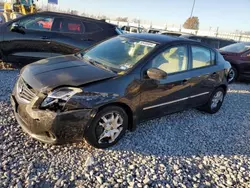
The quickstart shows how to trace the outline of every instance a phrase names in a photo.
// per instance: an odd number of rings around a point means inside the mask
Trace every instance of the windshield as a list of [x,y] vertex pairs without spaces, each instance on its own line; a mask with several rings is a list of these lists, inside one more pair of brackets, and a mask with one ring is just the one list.
[[219,49],[222,51],[226,52],[241,53],[250,49],[250,43],[234,43],[236,44],[229,45],[225,47]]
[[88,51],[84,53],[81,53],[81,57],[89,61],[98,63],[113,70],[117,72],[124,71],[131,68],[137,63],[144,57],[153,50],[156,45],[157,44],[143,41],[136,39],[121,37],[115,37],[100,44],[94,47]]
[[24,6],[29,6],[33,3],[32,2],[31,0],[21,0],[21,4],[26,5]]

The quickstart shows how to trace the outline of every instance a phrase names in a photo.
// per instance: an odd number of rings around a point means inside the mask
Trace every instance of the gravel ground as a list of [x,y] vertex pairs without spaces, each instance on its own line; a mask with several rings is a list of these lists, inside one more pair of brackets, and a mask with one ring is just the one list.
[[0,71],[0,161],[0,187],[85,187],[202,187],[250,187],[250,89],[250,85],[243,83],[232,84],[223,106],[219,113],[210,115],[194,110],[190,110],[174,114],[139,125],[135,132],[129,133],[116,146],[106,150],[100,150],[89,147],[85,142],[61,146],[53,146],[40,143],[32,139],[23,132],[15,120],[9,102],[9,96],[17,75],[17,71]]

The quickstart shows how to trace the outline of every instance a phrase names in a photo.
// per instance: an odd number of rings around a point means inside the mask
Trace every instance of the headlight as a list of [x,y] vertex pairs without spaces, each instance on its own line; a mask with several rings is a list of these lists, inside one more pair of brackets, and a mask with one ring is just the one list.
[[82,91],[82,90],[78,88],[68,87],[64,87],[55,90],[48,94],[48,95],[42,103],[41,106],[41,108],[47,108],[55,111],[59,110],[63,110],[65,106],[65,105],[70,98],[77,93],[83,92]]

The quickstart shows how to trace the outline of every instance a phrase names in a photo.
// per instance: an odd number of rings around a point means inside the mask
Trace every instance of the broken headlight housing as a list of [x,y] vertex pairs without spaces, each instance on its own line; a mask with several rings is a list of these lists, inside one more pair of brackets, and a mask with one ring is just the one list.
[[79,88],[68,87],[64,87],[55,90],[49,93],[48,95],[41,104],[41,108],[44,109],[49,109],[55,111],[61,111],[65,110],[65,106],[68,101],[71,97],[77,93],[79,93],[83,91]]

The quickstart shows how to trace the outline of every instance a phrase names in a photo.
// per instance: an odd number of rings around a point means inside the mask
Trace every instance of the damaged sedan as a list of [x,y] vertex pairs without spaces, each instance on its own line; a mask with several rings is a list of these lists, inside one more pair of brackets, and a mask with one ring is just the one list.
[[217,51],[201,43],[181,38],[176,38],[162,35],[144,34],[126,34],[107,40],[89,49],[73,55],[61,56],[38,61],[23,68],[11,95],[11,100],[16,118],[24,131],[34,138],[45,143],[54,144],[78,141],[84,138],[93,146],[99,148],[106,148],[112,146],[120,140],[127,130],[133,131],[140,122],[189,108],[195,107],[212,114],[217,112],[221,107],[227,91],[228,81],[228,73],[231,67]]

